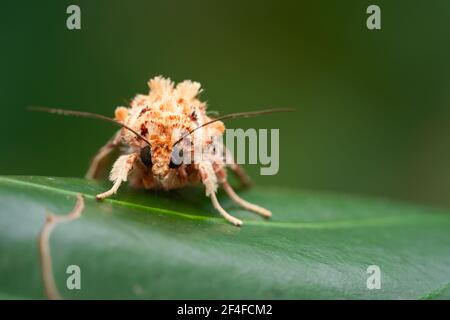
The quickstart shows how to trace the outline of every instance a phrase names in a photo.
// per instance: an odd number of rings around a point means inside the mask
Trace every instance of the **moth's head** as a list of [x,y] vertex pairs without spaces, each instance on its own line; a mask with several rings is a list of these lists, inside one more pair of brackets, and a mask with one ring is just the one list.
[[139,155],[142,163],[152,174],[156,179],[163,180],[168,175],[171,170],[176,170],[182,165],[183,159],[183,150],[178,146],[172,146],[172,142],[161,137],[159,139],[150,141],[150,145],[148,144],[144,145],[140,150]]

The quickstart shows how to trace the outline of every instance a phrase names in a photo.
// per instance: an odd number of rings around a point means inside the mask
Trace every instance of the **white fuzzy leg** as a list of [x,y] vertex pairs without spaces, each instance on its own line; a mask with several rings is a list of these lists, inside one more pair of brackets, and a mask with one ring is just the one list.
[[137,156],[135,153],[130,155],[123,155],[118,158],[114,164],[110,174],[110,180],[114,182],[114,183],[111,189],[103,193],[96,195],[96,197],[99,201],[116,193],[121,184],[126,181],[129,173],[133,166],[134,161],[136,160]]
[[229,222],[237,226],[242,226],[243,222],[227,213],[221,206],[218,201],[216,196],[217,184],[217,178],[210,162],[200,162],[199,165],[199,170],[201,175],[202,181],[205,186],[206,190],[206,195],[210,197],[213,205],[216,210]]
[[202,162],[201,161],[198,165],[203,184],[205,185],[206,191],[206,196],[210,196],[210,194],[215,193],[217,190],[217,178],[211,163],[206,161]]
[[221,206],[218,201],[215,193],[211,193],[210,196],[211,200],[213,205],[226,220],[234,225],[239,226],[240,226],[244,223],[242,221],[232,216],[225,211]]
[[99,149],[97,153],[92,160],[89,168],[85,176],[88,179],[94,179],[97,177],[100,166],[101,161],[107,157],[118,145],[120,141],[120,131],[119,131],[101,148]]
[[225,182],[222,182],[224,189],[231,199],[245,209],[254,212],[263,216],[264,217],[268,218],[272,216],[272,215],[271,211],[257,205],[251,203],[239,197],[234,191],[227,181],[223,181]]

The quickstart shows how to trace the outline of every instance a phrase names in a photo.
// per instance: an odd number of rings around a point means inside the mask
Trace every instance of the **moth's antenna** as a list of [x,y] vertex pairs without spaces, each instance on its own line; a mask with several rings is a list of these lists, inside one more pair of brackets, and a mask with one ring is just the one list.
[[257,111],[243,112],[233,113],[221,116],[217,118],[207,122],[191,130],[174,143],[173,146],[174,146],[180,142],[185,138],[190,135],[197,130],[201,128],[221,120],[240,118],[245,118],[275,113],[280,112],[292,112],[296,110],[292,108],[278,108],[276,109],[269,109]]
[[52,113],[53,114],[75,116],[90,118],[103,120],[117,125],[130,131],[136,135],[139,138],[145,142],[149,145],[151,143],[140,134],[128,126],[106,116],[89,112],[71,110],[52,108],[36,106],[28,106],[28,110],[40,112]]

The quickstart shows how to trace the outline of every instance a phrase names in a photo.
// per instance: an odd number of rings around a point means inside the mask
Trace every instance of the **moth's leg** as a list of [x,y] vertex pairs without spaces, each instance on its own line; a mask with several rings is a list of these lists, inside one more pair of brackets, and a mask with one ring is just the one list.
[[96,195],[96,197],[99,201],[116,193],[122,182],[127,181],[128,174],[129,174],[137,157],[137,154],[131,154],[129,155],[123,155],[118,158],[114,164],[110,174],[110,180],[114,182],[114,183],[111,189],[103,193]]
[[244,187],[250,187],[252,183],[251,179],[250,178],[246,173],[243,168],[239,164],[235,163],[230,165],[230,168],[235,175],[239,180]]
[[216,173],[218,179],[221,184],[226,192],[233,201],[238,204],[245,209],[259,214],[267,218],[271,217],[272,215],[271,211],[268,210],[257,205],[251,203],[239,197],[235,192],[231,186],[227,181],[227,176],[226,172],[224,168],[217,168]]
[[101,148],[99,150],[92,160],[89,168],[85,176],[88,179],[94,179],[98,178],[99,172],[101,169],[101,165],[103,160],[119,145],[120,141],[120,131],[119,131]]
[[242,226],[243,222],[227,213],[221,206],[216,196],[217,186],[217,178],[212,166],[210,162],[203,162],[199,164],[199,168],[200,174],[202,181],[205,186],[206,190],[206,195],[210,197],[213,205],[216,210],[229,222],[237,226]]
[[267,218],[271,217],[272,215],[271,211],[257,205],[251,203],[245,200],[238,196],[227,181],[223,181],[222,184],[224,189],[231,199],[245,209],[256,213],[259,214],[264,217]]
[[225,152],[226,159],[225,159],[227,164],[238,179],[242,185],[242,186],[247,187],[251,186],[252,183],[250,178],[246,173],[242,167],[234,161],[234,158],[232,154],[229,149],[222,145],[222,147]]
[[242,221],[234,217],[229,214],[223,209],[218,201],[215,193],[211,193],[210,196],[212,203],[216,210],[220,211],[219,212],[226,220],[234,225],[239,226],[240,226],[244,223]]

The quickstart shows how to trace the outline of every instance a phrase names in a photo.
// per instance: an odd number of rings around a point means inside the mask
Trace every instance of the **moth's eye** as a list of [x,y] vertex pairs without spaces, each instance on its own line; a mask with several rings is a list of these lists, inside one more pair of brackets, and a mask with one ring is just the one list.
[[147,145],[146,147],[142,148],[140,154],[140,158],[143,164],[148,167],[152,165],[151,153],[151,149],[150,146]]
[[171,159],[169,164],[169,168],[173,168],[172,169],[180,167],[183,161],[183,150],[177,148],[173,150],[172,153]]

